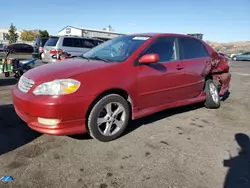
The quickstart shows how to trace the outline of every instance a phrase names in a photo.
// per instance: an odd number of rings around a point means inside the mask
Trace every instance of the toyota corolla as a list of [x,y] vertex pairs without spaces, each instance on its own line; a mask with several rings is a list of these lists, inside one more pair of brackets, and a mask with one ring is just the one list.
[[216,52],[205,42],[197,38],[179,34],[150,34],[137,34],[121,36],[108,41],[92,49],[80,56],[68,59],[61,62],[44,65],[30,70],[24,74],[12,89],[13,103],[17,114],[27,123],[30,128],[42,133],[53,135],[71,135],[88,133],[94,138],[100,141],[110,141],[119,137],[127,127],[130,119],[134,120],[168,108],[203,102],[207,108],[220,108],[220,99],[228,90],[231,77],[228,64],[229,59]]

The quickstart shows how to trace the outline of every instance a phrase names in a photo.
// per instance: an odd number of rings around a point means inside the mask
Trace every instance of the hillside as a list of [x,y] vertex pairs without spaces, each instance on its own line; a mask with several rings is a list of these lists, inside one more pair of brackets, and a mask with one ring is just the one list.
[[209,44],[215,49],[219,51],[222,50],[220,51],[225,51],[227,53],[237,53],[241,52],[250,51],[250,41],[243,41],[235,42],[221,43],[209,41],[205,41]]

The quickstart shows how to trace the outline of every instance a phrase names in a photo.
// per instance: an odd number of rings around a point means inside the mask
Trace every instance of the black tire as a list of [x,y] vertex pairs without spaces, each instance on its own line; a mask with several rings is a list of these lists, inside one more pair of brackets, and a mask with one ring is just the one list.
[[[116,139],[121,136],[121,135],[124,131],[128,125],[130,118],[130,107],[128,103],[124,98],[119,95],[115,94],[110,94],[105,96],[95,103],[95,104],[91,110],[87,120],[87,130],[91,137],[99,141],[104,142],[108,142]],[[101,132],[98,128],[97,124],[97,120],[100,112],[108,103],[119,103],[123,106],[125,114],[125,118],[123,126],[114,134],[110,136],[106,136],[103,134]]]
[[[216,84],[210,79],[206,81],[205,85],[206,99],[205,104],[204,104],[206,108],[212,109],[216,109],[220,107],[220,98],[218,88]],[[218,100],[217,101],[213,99],[210,89],[211,85],[213,85],[216,89],[217,96]]]
[[10,73],[9,72],[5,72],[5,77],[9,77],[10,75]]

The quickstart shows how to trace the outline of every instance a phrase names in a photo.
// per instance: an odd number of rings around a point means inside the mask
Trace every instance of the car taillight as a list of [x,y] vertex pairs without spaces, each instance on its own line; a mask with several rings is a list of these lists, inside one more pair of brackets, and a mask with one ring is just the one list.
[[44,52],[44,51],[43,47],[39,47],[39,51],[40,53]]
[[51,49],[50,52],[50,54],[54,55],[57,54],[62,54],[63,52],[63,50],[61,49],[56,50],[58,49]]

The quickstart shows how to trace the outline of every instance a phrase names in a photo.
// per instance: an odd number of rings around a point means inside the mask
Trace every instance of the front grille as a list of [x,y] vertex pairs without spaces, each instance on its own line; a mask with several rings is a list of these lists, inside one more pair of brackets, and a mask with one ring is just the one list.
[[26,93],[33,87],[34,83],[34,81],[23,76],[22,76],[19,81],[18,84],[18,89],[23,92]]

